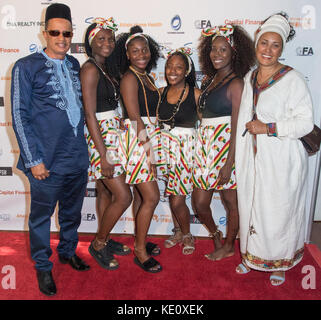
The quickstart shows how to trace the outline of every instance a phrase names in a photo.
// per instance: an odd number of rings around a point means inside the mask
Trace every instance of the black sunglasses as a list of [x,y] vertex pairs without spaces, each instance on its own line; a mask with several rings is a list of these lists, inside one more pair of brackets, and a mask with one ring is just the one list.
[[61,32],[57,30],[45,30],[50,36],[55,37],[59,36],[62,32],[63,37],[68,38],[72,37],[73,36],[73,32],[71,31],[63,31]]

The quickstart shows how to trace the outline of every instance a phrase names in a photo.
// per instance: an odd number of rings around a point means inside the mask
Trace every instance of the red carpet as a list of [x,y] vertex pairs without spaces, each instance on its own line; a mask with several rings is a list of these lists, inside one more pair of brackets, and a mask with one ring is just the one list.
[[[281,287],[271,287],[267,273],[253,271],[246,275],[239,275],[235,273],[235,267],[240,263],[240,255],[238,249],[234,256],[218,262],[210,262],[202,256],[213,248],[211,241],[200,239],[196,241],[196,251],[190,256],[182,255],[180,246],[169,249],[165,249],[163,245],[164,238],[149,238],[154,242],[160,245],[162,252],[158,259],[162,264],[164,270],[158,274],[150,274],[145,272],[133,263],[133,255],[117,258],[121,267],[115,271],[110,271],[100,268],[87,251],[90,242],[93,236],[81,236],[77,252],[91,267],[91,271],[83,272],[74,271],[69,265],[60,265],[55,249],[58,242],[58,234],[52,234],[52,244],[53,254],[51,259],[54,263],[53,274],[57,287],[58,292],[56,296],[48,298],[39,292],[35,273],[29,251],[28,233],[22,232],[0,232],[0,300],[54,300],[169,300],[214,300],[219,299],[232,300],[321,300],[321,268],[311,254],[320,260],[321,252],[313,246],[311,253],[307,244],[303,261],[297,266],[286,273],[286,281]],[[303,289],[302,282],[308,274],[301,272],[305,265],[313,266],[315,270],[316,282],[316,289]],[[14,266],[16,273],[16,289],[4,289],[7,272],[4,267],[8,265]],[[112,237],[133,248],[133,237]]]

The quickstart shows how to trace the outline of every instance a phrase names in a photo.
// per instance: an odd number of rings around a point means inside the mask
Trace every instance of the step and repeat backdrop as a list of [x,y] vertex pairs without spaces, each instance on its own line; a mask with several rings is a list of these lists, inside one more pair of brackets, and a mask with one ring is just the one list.
[[[321,2],[317,0],[285,0],[281,2],[277,0],[264,1],[248,0],[239,1],[233,0],[224,2],[209,0],[197,1],[175,0],[163,0],[159,1],[147,0],[127,1],[129,0],[109,1],[94,0],[87,1],[66,0],[62,1],[71,7],[74,32],[70,53],[82,64],[86,59],[83,42],[85,31],[95,17],[113,17],[119,25],[119,32],[127,32],[131,26],[138,24],[165,48],[175,48],[186,45],[194,49],[192,58],[196,66],[198,82],[203,78],[198,66],[197,45],[202,28],[231,23],[244,27],[252,37],[262,20],[274,13],[286,11],[297,32],[295,39],[287,45],[281,58],[283,63],[293,66],[304,74],[313,97],[315,114],[315,123],[319,125],[321,116],[320,105],[321,74],[319,70],[321,64],[320,53],[320,35],[321,31],[320,20]],[[38,0],[0,0],[0,230],[28,230],[28,222],[30,193],[28,181],[22,173],[15,168],[19,154],[19,150],[12,127],[10,98],[11,70],[16,60],[42,49],[45,44],[42,36],[45,10],[54,1]],[[168,200],[164,195],[165,181],[159,180],[159,187],[162,195],[161,200],[154,214],[150,229],[150,234],[169,234],[173,226]],[[82,222],[79,232],[96,232],[97,226],[95,183],[89,183],[82,211]],[[310,165],[308,198],[306,206],[307,210],[307,241],[308,239],[308,222],[313,214],[310,209],[312,196],[315,191],[314,183],[317,172],[317,155],[309,158]],[[214,219],[222,232],[226,230],[226,214],[218,193],[214,193],[212,205]],[[112,231],[115,233],[133,233],[134,225],[131,207],[123,215]],[[207,236],[208,232],[194,215],[189,197],[187,201],[191,211],[191,231],[194,235]],[[164,65],[165,59],[161,58],[156,69],[151,72],[159,87],[164,86]],[[59,230],[56,213],[52,217],[52,231]]]

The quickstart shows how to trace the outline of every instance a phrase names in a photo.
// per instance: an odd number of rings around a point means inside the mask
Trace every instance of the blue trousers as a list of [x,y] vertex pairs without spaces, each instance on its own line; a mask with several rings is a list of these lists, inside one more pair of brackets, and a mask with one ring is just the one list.
[[59,243],[57,249],[59,255],[68,258],[74,255],[78,242],[78,235],[77,231],[81,221],[81,211],[86,190],[88,176],[86,170],[77,173],[65,175],[59,175],[55,173],[51,173],[49,177],[44,180],[38,180],[33,177],[31,173],[27,174],[30,183],[31,197],[31,207],[29,219],[29,229],[31,256],[36,263],[36,269],[42,271],[51,271],[53,264],[49,259],[52,254],[50,246],[50,231],[51,219],[58,201],[59,207],[58,214],[58,218],[60,229]]

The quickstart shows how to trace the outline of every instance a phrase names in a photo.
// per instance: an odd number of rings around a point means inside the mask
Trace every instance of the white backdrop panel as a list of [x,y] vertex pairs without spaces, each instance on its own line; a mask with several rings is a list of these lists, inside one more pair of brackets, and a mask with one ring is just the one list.
[[[250,0],[237,1],[235,0],[222,2],[210,0],[197,1],[175,0],[152,1],[148,0],[127,1],[123,0],[113,2],[109,1],[91,0],[90,4],[84,1],[68,0],[63,1],[71,7],[74,31],[71,52],[82,64],[86,59],[83,49],[83,40],[85,31],[94,16],[113,17],[120,24],[119,32],[127,31],[134,24],[141,24],[144,31],[154,37],[161,45],[172,48],[188,45],[194,49],[193,58],[197,72],[199,70],[196,50],[201,28],[233,22],[244,27],[252,37],[261,20],[272,14],[281,11],[287,12],[296,28],[297,33],[295,39],[287,45],[282,57],[282,62],[293,66],[305,75],[313,97],[316,123],[320,125],[320,90],[321,76],[318,70],[320,63],[320,25],[316,17],[320,15],[321,4],[319,0],[285,0],[281,2],[277,0],[264,1]],[[0,230],[27,230],[30,198],[28,180],[15,167],[19,152],[16,140],[12,128],[10,109],[10,96],[11,70],[14,63],[19,58],[42,49],[44,45],[42,34],[45,8],[54,1],[36,0],[0,0],[0,133]],[[79,232],[96,232],[97,222],[95,203],[95,185],[90,182],[82,211],[82,222]],[[153,217],[149,234],[168,234],[173,226],[167,199],[162,197]],[[225,233],[226,215],[218,194],[215,192],[212,204],[213,216],[220,229]],[[112,231],[116,233],[133,233],[133,217],[129,208],[123,215]],[[316,162],[316,155],[310,158],[308,201],[307,199],[307,219],[310,212],[311,200]],[[191,230],[194,235],[206,236],[208,231],[197,221],[191,209]],[[164,86],[164,60],[160,59],[157,69],[152,71],[158,86]],[[60,229],[55,214],[52,219],[52,230]],[[159,185],[162,193],[164,190],[164,183],[160,180]],[[191,208],[190,198],[187,205]]]

